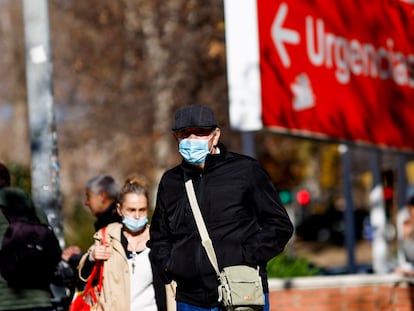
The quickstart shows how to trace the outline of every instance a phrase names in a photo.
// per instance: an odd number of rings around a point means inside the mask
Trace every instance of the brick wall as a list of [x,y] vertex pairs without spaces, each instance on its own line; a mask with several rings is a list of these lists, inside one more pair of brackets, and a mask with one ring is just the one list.
[[373,310],[384,311],[410,311],[414,310],[414,284],[408,279],[396,274],[388,274],[384,275],[357,275],[335,276],[312,277],[288,279],[270,279],[269,282],[271,311],[369,311]]

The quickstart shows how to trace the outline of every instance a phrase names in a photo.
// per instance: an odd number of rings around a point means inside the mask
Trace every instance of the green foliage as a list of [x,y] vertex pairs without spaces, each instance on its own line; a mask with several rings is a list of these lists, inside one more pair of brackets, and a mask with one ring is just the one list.
[[314,276],[320,274],[320,269],[314,266],[307,260],[303,258],[297,258],[290,256],[285,252],[275,257],[269,261],[267,266],[268,278],[286,278],[297,277]]
[[26,166],[22,164],[14,163],[8,163],[6,165],[9,171],[11,178],[11,186],[20,188],[31,194],[31,171],[29,166]]

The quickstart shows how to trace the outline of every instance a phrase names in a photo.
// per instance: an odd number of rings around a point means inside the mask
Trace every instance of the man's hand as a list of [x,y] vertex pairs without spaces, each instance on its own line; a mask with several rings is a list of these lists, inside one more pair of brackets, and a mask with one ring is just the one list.
[[80,254],[83,251],[77,246],[70,246],[66,248],[62,251],[62,253],[61,257],[63,261],[68,262],[70,257],[74,255]]

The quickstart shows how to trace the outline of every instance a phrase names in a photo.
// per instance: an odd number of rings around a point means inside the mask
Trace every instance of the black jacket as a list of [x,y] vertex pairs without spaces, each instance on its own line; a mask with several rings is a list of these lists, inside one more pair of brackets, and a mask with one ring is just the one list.
[[184,162],[180,165],[166,172],[161,179],[158,190],[156,206],[150,228],[150,240],[147,245],[152,249],[149,256],[167,283],[174,279],[177,283],[176,300],[206,308],[216,306],[218,298],[217,289],[218,282],[215,273],[201,244],[200,238],[185,190],[184,180],[189,178],[193,179],[197,199],[207,228],[215,250],[220,268],[231,265],[244,264],[255,266],[260,265],[265,292],[268,292],[267,278],[265,268],[270,259],[282,252],[293,232],[293,226],[268,175],[255,159],[226,151],[224,146],[219,144],[220,154],[208,155],[203,171]]
[[122,217],[118,214],[116,205],[118,203],[115,199],[107,209],[97,216],[97,219],[94,224],[95,230],[96,231],[100,230],[101,229],[109,224],[114,222],[118,222],[121,223],[122,221]]

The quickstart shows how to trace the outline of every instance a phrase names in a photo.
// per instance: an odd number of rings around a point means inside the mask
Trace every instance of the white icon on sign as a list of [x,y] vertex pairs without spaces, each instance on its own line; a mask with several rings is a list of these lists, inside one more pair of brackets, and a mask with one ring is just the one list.
[[281,3],[278,10],[275,18],[273,22],[271,31],[273,40],[277,51],[281,59],[282,63],[284,67],[290,67],[290,59],[285,48],[284,43],[297,44],[300,42],[300,36],[298,32],[290,29],[283,28],[283,24],[286,18],[288,10],[288,7],[286,3]]
[[315,105],[315,97],[311,85],[311,83],[308,77],[304,72],[296,77],[295,82],[291,84],[291,89],[294,94],[293,99],[293,109],[298,111],[310,108]]

